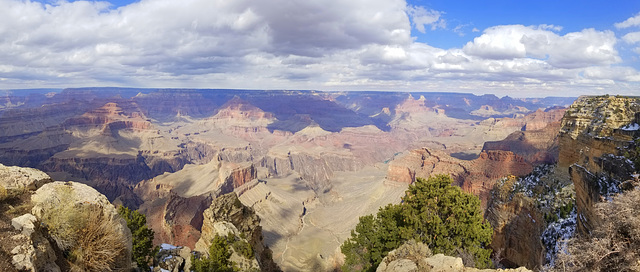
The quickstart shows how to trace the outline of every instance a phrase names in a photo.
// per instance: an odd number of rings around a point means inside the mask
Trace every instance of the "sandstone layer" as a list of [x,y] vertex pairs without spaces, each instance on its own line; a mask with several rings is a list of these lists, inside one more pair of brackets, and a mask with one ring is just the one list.
[[442,174],[446,174],[451,175],[457,185],[461,187],[464,191],[471,193],[480,197],[483,207],[487,206],[491,190],[495,181],[499,178],[511,175],[521,176],[530,173],[532,169],[532,165],[519,156],[509,151],[492,150],[481,153],[477,159],[471,161],[467,161],[454,158],[441,151],[424,148],[417,150],[413,150],[390,163],[388,173],[386,178],[391,181],[411,183],[418,177],[427,178],[433,175]]
[[637,135],[638,130],[633,128],[638,121],[638,112],[640,112],[640,106],[635,98],[601,96],[599,97],[580,97],[567,111],[563,119],[559,137],[560,154],[558,164],[561,169],[568,171],[575,186],[576,194],[576,204],[578,216],[578,230],[582,233],[588,233],[591,227],[599,221],[594,212],[593,205],[609,194],[617,192],[617,185],[630,178],[630,172],[627,168],[633,169],[631,162],[620,156],[630,143]]

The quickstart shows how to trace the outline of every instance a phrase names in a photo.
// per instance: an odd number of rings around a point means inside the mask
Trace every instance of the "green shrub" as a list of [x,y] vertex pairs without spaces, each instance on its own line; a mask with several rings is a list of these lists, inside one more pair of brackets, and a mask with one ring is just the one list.
[[427,180],[418,178],[414,184],[410,185],[401,204],[389,205],[380,209],[376,216],[370,215],[361,217],[355,229],[351,233],[351,237],[341,245],[341,252],[346,256],[343,271],[374,271],[382,259],[392,250],[398,247],[404,242],[412,239],[425,244],[436,254],[440,253],[453,256],[462,254],[471,256],[472,261],[476,267],[482,268],[491,266],[490,256],[491,250],[486,247],[491,243],[492,227],[483,219],[480,207],[480,200],[475,196],[462,192],[460,188],[451,185],[452,179],[445,175],[438,175]]
[[250,244],[246,241],[239,239],[238,239],[232,243],[232,246],[236,253],[241,254],[241,255],[250,260],[254,258],[254,253],[252,248]]
[[232,254],[229,248],[228,237],[230,236],[222,236],[216,235],[212,241],[209,250],[209,254],[208,258],[197,258],[194,256],[192,256],[192,270],[198,272],[211,272],[215,271],[228,272],[236,271],[237,269],[234,264],[234,263],[229,260]]
[[118,209],[118,213],[126,220],[127,226],[130,230],[132,234],[132,261],[136,262],[139,268],[143,269],[145,271],[150,271],[150,263],[158,252],[160,247],[153,247],[154,231],[148,228],[146,224],[146,216],[137,211],[133,211],[126,207],[120,206]]

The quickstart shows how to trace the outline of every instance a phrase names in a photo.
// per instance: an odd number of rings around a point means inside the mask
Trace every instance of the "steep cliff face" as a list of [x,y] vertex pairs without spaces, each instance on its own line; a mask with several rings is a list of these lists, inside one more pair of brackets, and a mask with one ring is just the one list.
[[491,224],[494,229],[494,233],[491,246],[495,253],[499,255],[503,260],[503,264],[510,266],[523,266],[534,269],[544,263],[544,256],[545,250],[540,238],[544,230],[544,218],[532,199],[521,195],[517,195],[508,201],[502,202],[494,199],[485,213],[485,217]]
[[272,154],[264,158],[261,163],[261,166],[266,167],[271,175],[275,177],[284,177],[289,175],[295,171],[301,176],[305,185],[319,193],[326,192],[330,190],[332,186],[330,180],[334,175],[334,171],[353,171],[362,168],[353,157],[339,154],[329,154],[317,155],[299,152],[289,153],[284,156]]
[[524,119],[528,119],[523,127],[522,131],[514,132],[504,139],[499,141],[489,141],[484,143],[483,150],[499,150],[510,151],[523,157],[526,161],[535,165],[543,163],[554,163],[558,161],[559,152],[558,151],[558,133],[561,127],[561,119],[565,111],[564,109],[557,109],[546,112],[538,111],[529,115]]
[[[617,152],[615,148],[625,146],[632,138],[633,130],[621,129],[636,121],[636,113],[640,111],[640,106],[635,98],[609,97],[588,97],[584,96],[577,99],[565,113],[559,135],[560,152],[558,165],[563,168],[567,168],[574,163],[589,163],[590,159]],[[590,163],[589,167],[599,167]]]
[[213,197],[231,192],[238,188],[255,181],[257,177],[257,170],[250,162],[234,163],[223,161],[213,161],[204,165],[191,165],[175,173],[168,173],[141,182],[135,186],[134,191],[141,199],[143,203],[140,207],[140,211],[147,215],[149,225],[156,232],[155,242],[160,243],[168,243],[187,246],[193,248],[200,237],[202,225],[202,213],[211,203]]
[[486,207],[490,198],[490,192],[495,182],[498,178],[510,175],[525,175],[531,172],[532,166],[521,157],[509,151],[504,151],[494,150],[482,152],[477,159],[471,161],[467,161],[454,158],[441,151],[424,148],[423,149],[413,150],[406,154],[392,161],[389,165],[389,168],[386,179],[392,181],[408,183],[415,181],[415,178],[420,177],[427,178],[433,175],[442,174],[446,174],[451,175],[457,185],[461,187],[464,191],[472,193],[480,197],[483,207]]
[[633,168],[632,162],[622,156],[638,132],[637,125],[640,106],[636,98],[601,96],[597,97],[580,97],[566,112],[562,122],[562,127],[559,134],[559,156],[558,167],[568,172],[575,186],[578,218],[578,230],[583,233],[587,233],[599,220],[593,210],[593,204],[600,201],[610,193],[614,193],[618,190],[619,184],[630,178]]
[[195,250],[203,253],[207,252],[215,235],[219,233],[220,223],[225,222],[230,223],[240,235],[246,237],[255,254],[255,258],[259,265],[262,271],[278,271],[279,269],[271,258],[271,251],[264,244],[262,230],[260,223],[260,219],[255,213],[253,209],[245,206],[242,204],[235,193],[229,193],[231,194],[221,195],[212,202],[210,207],[205,210],[203,214],[202,236],[195,246]]

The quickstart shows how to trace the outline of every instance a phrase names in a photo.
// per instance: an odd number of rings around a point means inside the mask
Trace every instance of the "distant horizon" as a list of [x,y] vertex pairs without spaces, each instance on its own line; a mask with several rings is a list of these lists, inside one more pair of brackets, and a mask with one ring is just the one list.
[[[325,90],[303,89],[256,89],[234,88],[186,88],[142,87],[124,87],[102,86],[93,86],[91,87],[78,87],[56,88],[22,88],[0,89],[0,91],[8,92],[17,91],[25,91],[42,92],[46,91],[51,92],[61,92],[68,89],[70,90],[93,89],[118,89],[141,90],[149,90],[153,91],[166,90],[175,90],[214,91],[218,90],[241,91],[299,91],[322,92],[329,93],[352,92],[360,92],[365,93],[369,92],[378,93],[398,93],[419,94],[423,93],[442,94],[463,94],[479,96],[492,95],[501,99],[507,97],[519,99],[534,98],[577,98],[583,95],[575,96],[561,96],[555,95],[541,96],[516,96],[512,94],[507,94],[502,96],[492,93],[454,92],[456,91],[419,91],[370,90]],[[619,94],[608,93],[613,96],[618,95]],[[630,95],[621,95],[625,97]],[[604,96],[608,94],[600,94]]]

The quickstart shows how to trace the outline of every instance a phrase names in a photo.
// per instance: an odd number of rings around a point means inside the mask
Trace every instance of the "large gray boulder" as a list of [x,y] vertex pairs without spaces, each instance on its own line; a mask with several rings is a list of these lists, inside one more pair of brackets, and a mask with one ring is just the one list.
[[39,188],[43,185],[53,181],[46,173],[36,169],[13,166],[7,166],[0,164],[0,186],[1,186],[8,190],[35,190]]

